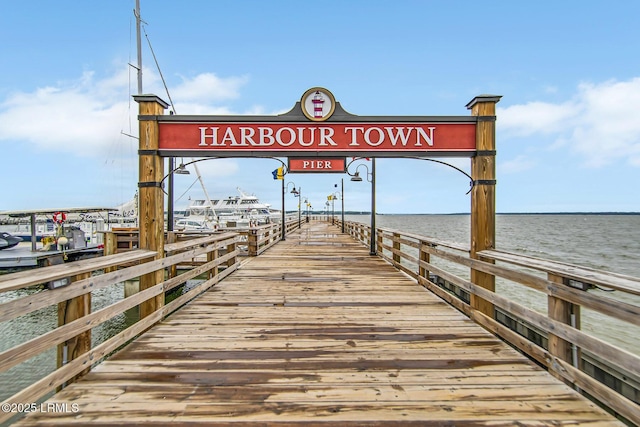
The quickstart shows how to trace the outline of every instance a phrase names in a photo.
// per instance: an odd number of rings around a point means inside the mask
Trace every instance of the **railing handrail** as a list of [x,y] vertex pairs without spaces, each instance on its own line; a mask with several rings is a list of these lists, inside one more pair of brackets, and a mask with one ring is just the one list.
[[[472,258],[464,245],[381,227],[377,229],[376,250],[380,256],[477,322],[491,332],[498,335],[547,368],[552,374],[585,391],[632,422],[640,424],[640,404],[622,394],[623,388],[615,391],[583,370],[580,360],[582,353],[590,359],[604,361],[603,369],[610,375],[619,375],[634,384],[640,383],[640,356],[594,336],[580,329],[580,307],[585,307],[635,326],[640,326],[640,305],[611,298],[605,295],[586,292],[589,288],[586,284],[617,291],[623,294],[638,295],[640,278],[498,250],[486,250],[478,253],[478,258]],[[464,267],[540,291],[547,295],[548,313],[542,314],[452,273],[433,263],[432,258],[440,258]],[[498,320],[498,310],[532,329],[548,336],[549,348],[528,339]],[[480,298],[495,306],[494,317],[486,315],[446,287],[441,287],[434,282],[442,280],[467,293],[468,298]],[[368,246],[371,229],[367,224],[350,221],[345,223],[345,227],[352,236]]]
[[[470,251],[469,245],[461,243],[448,241],[432,237],[428,237],[412,233],[402,232],[394,229],[383,227],[376,227],[378,232],[397,233],[401,233],[403,236],[415,239],[415,240],[436,246],[441,246],[460,251],[469,253]],[[365,227],[370,228],[369,225]]]
[[521,266],[559,275],[574,280],[584,283],[617,290],[636,295],[640,295],[640,278],[602,270],[562,262],[524,255],[513,252],[498,250],[485,250],[477,253],[479,256],[497,261],[502,261]]
[[[237,246],[241,239],[239,233],[225,232],[164,245],[168,256],[161,257],[154,251],[140,249],[122,253],[4,275],[0,278],[0,289],[4,292],[21,289],[63,278],[71,279],[67,285],[18,296],[6,302],[0,303],[0,321],[8,321],[46,307],[58,305],[58,320],[65,319],[57,327],[0,352],[0,371],[5,371],[57,346],[61,355],[60,346],[69,344],[69,357],[54,371],[2,402],[34,402],[58,387],[69,382],[126,342],[212,286],[239,267],[239,251]],[[170,302],[155,308],[151,313],[95,347],[91,348],[91,330],[125,311],[159,297],[187,281],[203,274],[208,274],[202,282]],[[146,277],[150,275],[159,278],[153,285],[117,300],[98,310],[91,312],[90,293],[131,279]],[[206,256],[206,260],[200,265],[178,275],[165,274],[166,270],[185,262],[191,262]],[[11,413],[0,413],[0,424],[16,415]],[[75,301],[79,301],[83,308],[78,312],[75,307]],[[103,271],[103,274],[91,275],[96,271]],[[60,317],[62,306],[64,315]]]
[[[547,273],[555,274],[583,283],[605,288],[617,290],[636,295],[640,295],[640,278],[628,275],[552,260],[520,254],[516,252],[495,249],[478,252],[479,257],[498,261],[502,261]],[[411,238],[419,242],[424,242],[431,245],[444,247],[464,252],[470,252],[469,246],[464,244],[406,232],[384,227],[376,227],[378,232],[394,233],[399,234],[407,238]],[[352,222],[361,225],[366,229],[371,228],[367,224]]]
[[45,282],[56,280],[67,277],[87,273],[108,267],[112,267],[127,263],[139,261],[152,258],[157,255],[156,252],[142,249],[138,249],[133,251],[76,261],[68,264],[61,264],[43,267],[36,269],[24,270],[6,275],[0,276],[0,293],[24,288],[36,285]]

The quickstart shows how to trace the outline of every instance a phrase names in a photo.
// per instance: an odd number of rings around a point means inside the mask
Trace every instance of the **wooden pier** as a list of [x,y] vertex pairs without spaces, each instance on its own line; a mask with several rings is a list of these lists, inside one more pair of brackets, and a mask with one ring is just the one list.
[[378,426],[579,425],[600,426],[623,425],[611,415],[405,275],[331,224],[313,221],[257,257],[245,258],[237,269],[212,288],[138,337],[129,345],[44,403],[48,407],[66,410],[30,412],[15,425],[195,425]]

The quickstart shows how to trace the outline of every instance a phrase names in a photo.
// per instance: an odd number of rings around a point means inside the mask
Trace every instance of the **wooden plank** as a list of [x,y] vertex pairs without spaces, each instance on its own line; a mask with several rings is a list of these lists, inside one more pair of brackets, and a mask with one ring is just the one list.
[[349,236],[332,233],[325,224],[309,223],[261,256],[255,257],[197,299],[151,329],[75,383],[44,403],[77,406],[77,412],[30,413],[15,425],[134,425],[149,425],[328,426],[531,425],[621,425],[614,418],[461,314],[377,257],[367,256],[367,247],[347,245]]

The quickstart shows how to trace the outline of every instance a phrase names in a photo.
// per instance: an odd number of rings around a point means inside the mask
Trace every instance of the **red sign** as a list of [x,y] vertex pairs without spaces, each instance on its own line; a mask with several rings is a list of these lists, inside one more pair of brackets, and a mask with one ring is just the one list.
[[249,123],[236,122],[230,123],[200,123],[167,121],[159,123],[159,150],[165,152],[179,152],[215,156],[217,152],[226,152],[241,156],[243,152],[283,153],[328,152],[357,154],[367,152],[409,152],[416,153],[439,152],[463,152],[476,151],[476,122],[454,123],[413,123],[409,122],[347,123],[294,123],[277,123],[271,122]]
[[320,158],[289,158],[288,169],[289,172],[335,172],[344,173],[346,170],[346,165],[345,158],[327,158],[324,157]]

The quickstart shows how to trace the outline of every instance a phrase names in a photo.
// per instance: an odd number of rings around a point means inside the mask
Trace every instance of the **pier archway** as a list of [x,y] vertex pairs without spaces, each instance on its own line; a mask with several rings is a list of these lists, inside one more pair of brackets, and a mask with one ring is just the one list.
[[[360,116],[348,113],[327,89],[315,87],[306,91],[289,112],[274,116],[233,116],[165,115],[168,104],[155,95],[135,95],[134,99],[139,103],[139,205],[140,247],[156,251],[159,257],[163,257],[164,235],[164,200],[161,184],[164,174],[163,157],[283,157],[314,161],[330,158],[361,157],[435,157],[467,157],[471,159],[471,256],[477,260],[479,251],[495,248],[495,160],[496,154],[495,135],[496,105],[502,97],[494,95],[481,95],[474,98],[465,106],[472,113],[467,116]],[[471,269],[471,282],[491,291],[495,291],[495,280],[492,275]],[[471,302],[475,308],[493,318],[493,306],[487,301],[477,298]],[[141,289],[152,286],[162,279],[158,277],[141,280]],[[141,309],[141,314],[153,312],[162,302],[157,300],[147,309]]]

